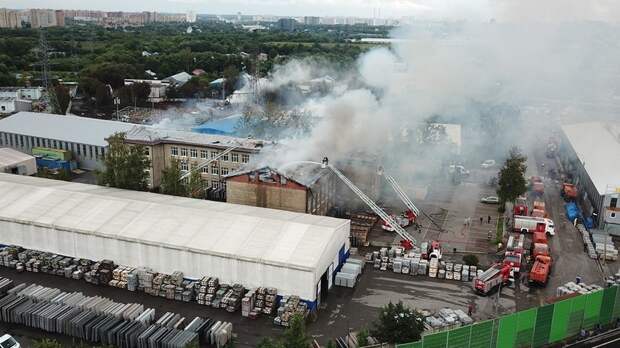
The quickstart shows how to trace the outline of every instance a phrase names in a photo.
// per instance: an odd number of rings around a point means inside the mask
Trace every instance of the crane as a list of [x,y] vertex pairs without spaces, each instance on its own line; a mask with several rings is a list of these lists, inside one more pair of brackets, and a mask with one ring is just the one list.
[[241,146],[237,145],[234,145],[226,149],[222,152],[220,153],[216,156],[203,162],[192,168],[187,172],[180,177],[180,181],[184,180],[190,177],[192,172],[199,170],[209,165],[209,164],[218,160],[222,157],[228,154]]
[[320,165],[324,168],[328,168],[347,186],[376,214],[394,229],[395,232],[402,238],[401,245],[407,249],[411,249],[417,242],[413,236],[412,236],[399,225],[396,221],[365,194],[339,170],[332,165],[330,165],[327,157],[325,157],[321,163],[309,161],[301,161],[290,163],[288,165],[300,163],[307,163]]
[[406,206],[414,215],[414,220],[423,213],[440,231],[444,229],[436,223],[430,216],[421,210],[417,208],[402,188],[396,181],[394,177],[384,172],[383,168],[379,168],[379,175],[383,175],[388,182]]

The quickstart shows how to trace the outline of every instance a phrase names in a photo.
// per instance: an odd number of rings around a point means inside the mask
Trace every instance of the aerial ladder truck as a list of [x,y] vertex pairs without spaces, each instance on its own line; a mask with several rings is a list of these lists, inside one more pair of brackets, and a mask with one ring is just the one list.
[[399,244],[407,250],[411,250],[416,243],[417,245],[417,241],[395,221],[393,217],[388,214],[383,210],[343,174],[337,168],[332,165],[330,165],[327,157],[325,157],[321,164],[323,168],[328,168],[346,185],[376,214],[392,228],[394,232],[398,234],[402,239]]

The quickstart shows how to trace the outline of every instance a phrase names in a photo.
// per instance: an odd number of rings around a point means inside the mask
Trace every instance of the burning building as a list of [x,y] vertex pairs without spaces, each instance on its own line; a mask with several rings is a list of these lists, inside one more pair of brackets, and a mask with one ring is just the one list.
[[227,203],[241,204],[318,215],[326,215],[336,204],[336,176],[329,170],[319,166],[302,164],[285,171],[266,167],[254,168],[231,174],[225,178],[227,190]]

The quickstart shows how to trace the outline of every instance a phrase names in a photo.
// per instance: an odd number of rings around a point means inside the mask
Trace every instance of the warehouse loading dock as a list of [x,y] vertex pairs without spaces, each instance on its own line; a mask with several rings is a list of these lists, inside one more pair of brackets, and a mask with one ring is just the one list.
[[76,257],[95,259],[113,259],[117,264],[150,267],[160,272],[183,271],[187,276],[199,278],[206,275],[219,277],[222,282],[242,284],[247,287],[276,287],[279,295],[297,295],[314,307],[320,298],[319,294],[331,287],[334,272],[343,263],[349,248],[349,221],[326,217],[153,194],[27,177],[14,176],[2,174],[0,178],[0,243],[9,244]]

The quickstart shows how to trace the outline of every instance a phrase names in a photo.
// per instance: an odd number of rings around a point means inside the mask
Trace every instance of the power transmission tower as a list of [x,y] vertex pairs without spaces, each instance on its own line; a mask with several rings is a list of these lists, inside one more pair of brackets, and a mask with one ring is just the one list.
[[50,48],[45,35],[45,31],[42,29],[40,29],[39,48],[41,71],[41,82],[44,89],[47,93],[47,100],[53,111],[60,112],[64,115],[64,110],[60,110],[60,106],[57,97],[53,88],[50,84],[50,80],[49,74],[50,70],[49,57]]
[[45,32],[42,28],[40,31],[39,46],[40,57],[41,71],[42,75],[41,76],[42,86],[47,90],[49,86],[49,46],[45,36]]

